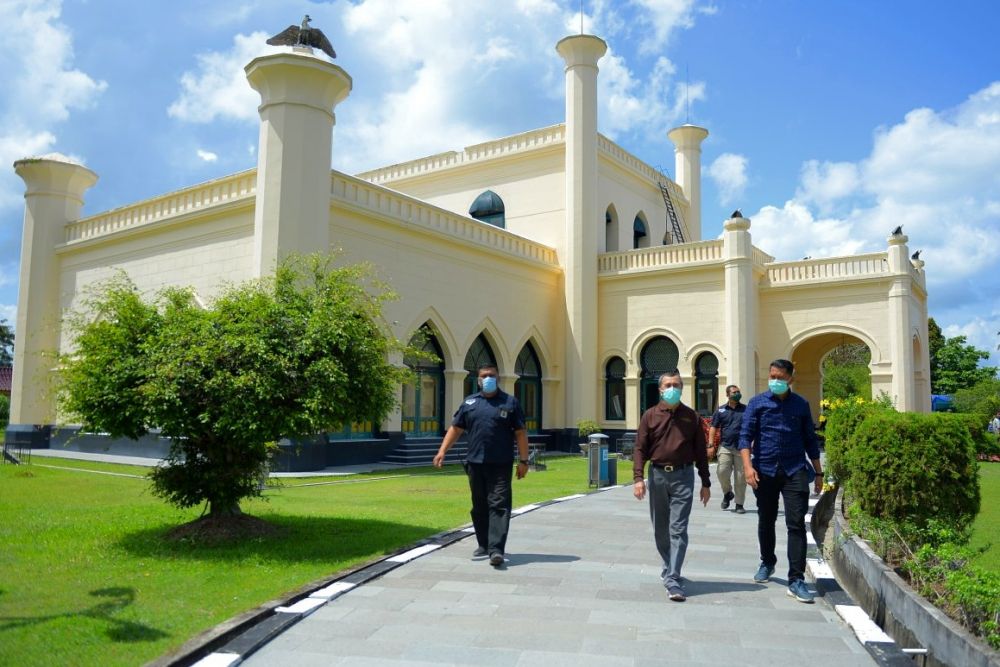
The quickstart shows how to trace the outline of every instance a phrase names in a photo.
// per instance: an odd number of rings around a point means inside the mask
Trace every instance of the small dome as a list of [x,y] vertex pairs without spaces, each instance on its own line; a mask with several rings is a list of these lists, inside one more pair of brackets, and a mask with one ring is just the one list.
[[469,215],[476,218],[480,218],[505,213],[505,208],[502,200],[496,193],[491,190],[487,190],[478,196],[473,203],[469,210]]

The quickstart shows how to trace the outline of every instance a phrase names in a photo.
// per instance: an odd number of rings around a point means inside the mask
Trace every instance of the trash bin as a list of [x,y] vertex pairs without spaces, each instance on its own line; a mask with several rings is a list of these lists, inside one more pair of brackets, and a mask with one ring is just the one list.
[[607,486],[617,486],[618,463],[619,455],[617,454],[609,454],[607,469],[608,471]]
[[588,456],[589,486],[595,486],[600,488],[608,485],[608,436],[601,433],[596,433],[589,436],[588,451]]

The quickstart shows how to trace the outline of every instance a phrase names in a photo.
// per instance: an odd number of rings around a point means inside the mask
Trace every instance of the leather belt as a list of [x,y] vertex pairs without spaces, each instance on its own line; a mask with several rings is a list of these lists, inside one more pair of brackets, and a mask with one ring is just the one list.
[[678,465],[672,464],[662,464],[650,463],[651,467],[661,470],[665,472],[672,472],[676,470],[680,470],[688,467],[693,465],[693,462]]

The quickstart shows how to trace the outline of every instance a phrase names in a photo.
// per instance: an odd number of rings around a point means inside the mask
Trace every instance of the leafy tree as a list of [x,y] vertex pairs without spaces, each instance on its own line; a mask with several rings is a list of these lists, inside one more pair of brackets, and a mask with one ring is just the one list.
[[280,265],[274,277],[227,288],[208,308],[200,306],[189,289],[166,288],[151,302],[144,301],[135,285],[123,275],[100,287],[86,304],[93,317],[77,314],[71,321],[77,348],[64,358],[60,397],[62,407],[91,430],[104,431],[115,437],[136,438],[154,428],[173,441],[168,459],[151,473],[155,493],[181,508],[208,502],[210,516],[237,516],[240,500],[260,494],[258,481],[276,441],[285,436],[303,436],[341,428],[342,424],[365,420],[380,421],[394,406],[397,387],[407,378],[407,369],[389,364],[390,354],[412,352],[384,331],[380,307],[390,296],[365,267],[334,267],[330,257],[293,258]]
[[969,413],[981,416],[985,422],[994,416],[1000,408],[1000,379],[993,378],[981,381],[971,387],[960,389],[954,393],[953,402],[956,411],[962,413]]
[[6,319],[0,319],[0,366],[8,366],[13,364],[14,331],[12,327],[7,323]]
[[860,396],[866,399],[871,399],[871,383],[869,366],[870,360],[870,352],[867,346],[863,344],[852,344],[848,343],[839,346],[829,353],[823,361],[823,396],[827,399],[847,398],[853,396]]
[[960,389],[969,388],[983,381],[995,378],[997,374],[997,368],[984,366],[980,367],[978,362],[989,358],[989,353],[968,344],[964,335],[944,339],[931,360],[931,378],[932,392],[936,394],[953,394]]

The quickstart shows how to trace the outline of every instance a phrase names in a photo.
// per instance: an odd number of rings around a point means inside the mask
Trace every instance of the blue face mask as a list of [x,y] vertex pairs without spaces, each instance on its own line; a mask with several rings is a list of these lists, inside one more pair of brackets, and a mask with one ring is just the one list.
[[769,388],[771,392],[777,395],[781,395],[787,392],[789,387],[787,381],[778,379],[770,379],[768,383]]
[[498,382],[496,377],[488,376],[483,378],[481,387],[483,392],[489,394],[493,393],[497,390]]
[[661,399],[669,405],[676,405],[680,402],[681,396],[681,389],[676,387],[669,387],[662,391],[660,395]]

